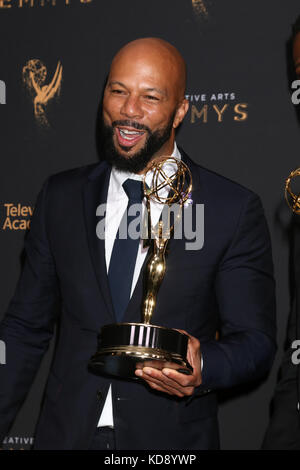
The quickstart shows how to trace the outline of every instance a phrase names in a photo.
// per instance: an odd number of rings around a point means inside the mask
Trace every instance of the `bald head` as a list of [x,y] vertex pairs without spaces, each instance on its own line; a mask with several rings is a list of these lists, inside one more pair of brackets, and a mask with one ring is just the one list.
[[146,171],[151,160],[160,158],[165,155],[171,155],[174,149],[175,131],[184,118],[188,109],[188,103],[185,97],[186,71],[185,63],[182,57],[175,47],[163,40],[155,38],[143,38],[131,42],[126,45],[117,53],[112,62],[103,98],[103,131],[107,136],[106,140],[109,144],[106,154],[115,157],[109,161],[120,168],[136,172]]
[[141,38],[128,43],[115,55],[111,65],[111,72],[123,62],[127,61],[130,63],[138,61],[149,62],[152,67],[157,67],[168,79],[174,88],[174,93],[176,93],[178,99],[182,99],[184,97],[186,85],[186,65],[182,56],[174,46],[165,40],[158,38]]

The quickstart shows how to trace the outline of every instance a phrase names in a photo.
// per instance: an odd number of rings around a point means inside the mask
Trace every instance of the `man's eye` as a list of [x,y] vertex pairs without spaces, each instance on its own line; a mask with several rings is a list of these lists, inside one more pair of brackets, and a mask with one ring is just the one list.
[[121,94],[125,92],[122,90],[117,89],[113,89],[112,91],[111,89],[112,93],[117,94]]
[[150,95],[146,95],[145,97],[150,100],[159,101],[159,98],[155,97],[157,96]]

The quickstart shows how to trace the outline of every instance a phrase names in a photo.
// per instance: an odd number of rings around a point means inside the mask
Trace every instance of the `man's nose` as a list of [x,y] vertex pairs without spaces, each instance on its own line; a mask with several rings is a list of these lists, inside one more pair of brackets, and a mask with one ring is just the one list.
[[131,118],[139,118],[139,119],[143,117],[143,113],[138,97],[130,96],[128,96],[124,102],[123,105],[120,110],[121,115]]

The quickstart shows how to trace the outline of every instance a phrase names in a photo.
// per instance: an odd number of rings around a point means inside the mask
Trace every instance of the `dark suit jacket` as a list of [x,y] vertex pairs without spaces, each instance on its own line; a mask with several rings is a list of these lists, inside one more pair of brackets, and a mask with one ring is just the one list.
[[299,263],[300,255],[300,219],[299,215],[294,215],[293,226],[292,251],[292,255],[295,286],[293,303],[291,313],[289,318],[287,331],[286,346],[279,373],[279,379],[275,391],[271,406],[270,420],[267,428],[262,447],[265,450],[300,450],[300,366],[292,363],[292,355],[297,351],[291,347],[294,340],[300,340],[300,267]]
[[[151,390],[143,382],[113,379],[113,407],[117,449],[215,449],[219,447],[216,390],[263,377],[270,369],[275,351],[275,311],[273,270],[269,234],[259,198],[249,190],[195,164],[182,152],[184,161],[189,165],[193,176],[193,206],[205,203],[205,246],[199,251],[185,251],[185,240],[170,240],[166,274],[159,292],[153,323],[168,327],[184,329],[200,340],[204,363],[203,382],[192,397],[180,399]],[[111,380],[91,373],[86,366],[97,347],[97,335],[102,325],[115,322],[106,271],[104,245],[96,236],[96,206],[106,201],[110,168],[104,163],[64,172],[49,178],[39,195],[30,230],[25,242],[27,256],[25,266],[7,313],[1,325],[1,337],[7,345],[7,365],[0,368],[0,438],[5,435],[26,395],[49,343],[56,321],[59,325],[57,344],[36,433],[35,449],[87,449],[93,436]],[[124,317],[127,322],[141,321],[142,280],[140,276]],[[59,315],[54,314],[57,302],[61,305]],[[221,332],[219,341],[215,340],[216,331]]]

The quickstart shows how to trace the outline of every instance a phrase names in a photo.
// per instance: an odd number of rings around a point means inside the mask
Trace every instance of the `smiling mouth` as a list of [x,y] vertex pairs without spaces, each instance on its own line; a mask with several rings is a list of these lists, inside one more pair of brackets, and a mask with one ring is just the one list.
[[141,140],[145,133],[145,131],[141,131],[131,128],[120,127],[116,127],[116,133],[119,145],[124,147],[131,147]]

